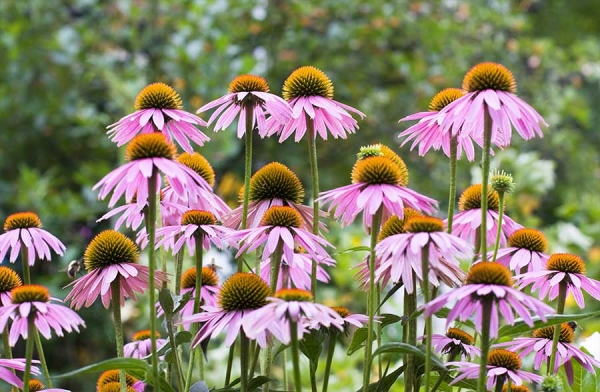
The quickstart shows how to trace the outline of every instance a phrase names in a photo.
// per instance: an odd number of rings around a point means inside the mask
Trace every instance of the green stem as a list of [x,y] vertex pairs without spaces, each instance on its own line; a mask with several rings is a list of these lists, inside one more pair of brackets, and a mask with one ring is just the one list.
[[[250,182],[252,171],[252,159],[253,137],[253,118],[254,106],[250,104],[245,106],[246,112],[245,151],[245,162],[244,183],[243,206],[241,229],[246,229],[247,227],[248,210],[250,189]],[[238,262],[238,272],[242,271],[243,264],[239,259]]]
[[[548,366],[547,370],[548,374],[554,370],[556,361],[556,357],[557,349],[559,341],[561,325],[558,324],[554,326],[554,331],[552,345],[552,352]],[[559,290],[557,302],[557,314],[563,314],[565,308],[567,293],[567,284],[564,280],[559,283]]]
[[494,392],[502,392],[502,388],[504,383],[504,378],[506,377],[499,376],[501,377],[497,377],[497,379],[495,387]]
[[284,242],[280,239],[270,259],[270,286],[273,293],[277,292],[277,284],[281,267],[282,261],[283,250]]
[[505,192],[497,192],[499,197],[498,223],[498,227],[494,249],[492,261],[496,261],[498,249],[499,247],[501,234],[502,232],[502,223],[504,211],[504,200]]
[[248,392],[249,390],[248,370],[249,358],[249,340],[242,330],[240,333],[240,366],[241,392]]
[[316,367],[313,367],[311,364],[310,369],[310,376],[311,388],[311,392],[318,392],[317,388],[316,377]]
[[235,344],[232,344],[229,351],[227,364],[226,371],[225,381],[224,385],[229,385],[231,380],[231,375],[233,364],[233,360],[235,352]]
[[37,350],[40,361],[40,364],[42,368],[42,371],[46,380],[46,385],[48,388],[52,388],[52,384],[50,376],[49,370],[43,349],[41,339],[37,327],[34,332],[35,345]]
[[175,359],[173,363],[175,374],[176,379],[179,390],[184,390],[185,383],[180,360],[180,354],[177,346],[174,332],[175,328],[173,324],[173,315],[165,313],[165,317],[167,325],[168,332],[171,349]]
[[255,372],[260,358],[260,354],[261,350],[260,346],[256,345],[255,350],[254,348],[253,356],[250,368],[250,374],[249,378],[251,381],[254,377]]
[[[416,371],[416,362],[413,355],[407,354],[406,356],[405,383],[405,392],[413,392],[413,387],[417,383]],[[417,305],[417,299],[416,290],[411,293],[403,292],[406,299],[404,313],[407,318],[411,316],[416,311]],[[417,329],[417,319],[413,318],[407,322],[406,328],[407,330],[407,344],[416,347]],[[413,282],[416,282],[416,275],[413,271],[412,276]]]
[[[180,295],[181,289],[181,279],[183,271],[183,262],[184,256],[185,250],[184,252],[185,247],[182,247],[178,253],[177,251],[175,262],[176,260],[175,293],[176,295]],[[181,234],[178,234],[175,239],[176,242],[179,238],[180,238]]]
[[[432,319],[430,314],[425,320],[426,355],[425,360],[425,371],[424,376],[425,392],[430,392],[430,387],[431,375],[430,375],[432,364]],[[429,279],[428,275],[429,269],[429,240],[422,248],[422,290],[424,298],[424,302],[428,303],[430,300]]]
[[491,128],[492,124],[489,109],[485,105],[484,124],[484,140],[482,162],[482,184],[481,207],[482,216],[480,229],[481,235],[481,242],[480,249],[482,257],[482,261],[487,261],[487,228],[488,194],[488,184],[490,160],[491,138]]
[[[4,329],[3,334],[2,332],[2,337],[4,352],[4,357],[8,359],[12,359],[13,358],[12,354],[12,350],[10,345],[9,342],[9,331],[8,324],[7,324]],[[13,368],[13,373],[15,373]]]
[[[202,282],[203,254],[203,237],[204,235],[202,231],[199,231],[195,237],[195,252],[196,274],[196,282],[194,302],[194,314],[200,313]],[[204,380],[204,371],[202,350],[201,345],[198,345],[196,350],[200,350],[198,355],[199,365],[199,375],[201,380]]]
[[290,320],[291,351],[292,353],[293,370],[295,389],[296,392],[301,392],[302,390],[301,376],[299,362],[299,346],[298,337],[297,322]]
[[487,369],[488,355],[490,347],[490,326],[492,307],[493,303],[491,298],[482,298],[482,325],[480,349],[481,350],[479,375],[478,380],[478,392],[487,392],[486,386],[487,376]]
[[450,173],[449,196],[448,212],[447,225],[447,232],[451,234],[452,233],[453,219],[455,206],[456,196],[456,188],[457,166],[457,136],[452,136],[450,143]]
[[156,391],[160,391],[160,385],[159,381],[157,347],[156,336],[157,329],[156,322],[156,309],[155,305],[156,301],[155,272],[156,264],[155,253],[156,208],[157,196],[156,192],[157,172],[154,168],[153,172],[148,181],[148,206],[147,217],[148,251],[149,273],[149,302],[150,312],[149,312],[151,336],[151,345],[152,355],[151,359],[152,367],[152,378],[154,382],[154,387]]
[[23,271],[23,280],[24,284],[31,284],[30,271],[30,267],[28,263],[28,250],[24,243],[23,243],[21,239],[21,260]]
[[[32,356],[33,358],[34,340],[32,339],[26,339],[26,360],[24,373],[23,380],[24,385],[23,392],[29,392],[29,384],[31,372]],[[35,315],[31,314],[28,318],[28,336],[33,336],[36,330],[34,319]]]
[[[121,314],[121,305],[120,280],[118,277],[112,281],[110,286],[111,290],[111,294],[114,326],[115,330],[115,337],[117,356],[119,358],[124,358],[124,344],[122,323]],[[120,390],[123,392],[127,392],[126,375],[124,370],[119,370]]]
[[331,327],[330,332],[329,343],[325,366],[323,383],[322,392],[327,392],[330,374],[332,362],[336,344],[337,338],[337,332]]
[[[307,114],[305,114],[305,118],[307,127],[308,152],[311,171],[312,186],[313,192],[313,234],[318,235],[319,231],[319,203],[317,200],[319,196],[318,160],[316,146],[316,135],[314,127],[314,120]],[[311,279],[311,292],[314,300],[317,300],[316,292],[317,282],[317,264],[316,260],[312,260]]]
[[365,346],[364,366],[363,375],[363,391],[367,391],[370,381],[371,371],[372,349],[374,337],[374,320],[375,308],[378,306],[375,303],[376,299],[375,272],[375,247],[377,243],[377,239],[380,229],[383,211],[383,207],[379,207],[379,208],[373,217],[371,231],[369,265],[369,284],[367,301],[368,300],[367,306],[369,319],[367,329],[367,338]]
[[[185,391],[188,391],[190,387],[191,383],[191,379],[193,374],[193,364],[195,360],[195,356],[196,350],[190,348],[190,353],[187,371],[186,373],[185,384]],[[194,330],[194,326],[192,324],[191,328],[191,332],[195,331]],[[229,384],[228,380],[225,385]]]
[[[378,282],[376,285],[376,298],[375,302],[376,306],[376,312],[375,316],[380,318],[381,314],[381,305],[380,307],[381,299],[381,286]],[[377,343],[377,347],[380,347],[382,344],[382,331],[383,327],[381,323],[376,323],[377,330],[376,337]],[[378,358],[378,376],[382,375],[383,369],[383,357],[381,354]]]

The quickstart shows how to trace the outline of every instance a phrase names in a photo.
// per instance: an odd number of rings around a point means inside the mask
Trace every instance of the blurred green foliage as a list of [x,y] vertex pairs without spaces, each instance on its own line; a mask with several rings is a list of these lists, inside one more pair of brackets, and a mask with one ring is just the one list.
[[[497,155],[494,165],[513,173],[518,186],[516,194],[508,198],[508,213],[522,223],[542,228],[556,244],[554,248],[580,253],[589,260],[589,273],[599,279],[600,243],[599,163],[600,81],[600,11],[595,1],[490,0],[392,1],[183,0],[113,1],[100,0],[0,1],[0,118],[4,129],[0,134],[0,218],[21,210],[37,211],[46,227],[66,243],[69,254],[60,264],[39,267],[46,273],[55,274],[81,253],[95,232],[107,227],[94,222],[108,209],[90,188],[121,161],[123,153],[106,138],[105,127],[132,111],[134,98],[144,85],[156,81],[170,83],[182,96],[186,110],[193,112],[203,104],[224,94],[231,79],[242,72],[266,76],[274,93],[280,93],[283,81],[295,68],[308,64],[322,68],[335,84],[335,98],[368,114],[360,123],[361,130],[347,139],[318,142],[321,185],[323,190],[347,184],[358,147],[378,141],[398,148],[397,134],[409,124],[397,124],[397,119],[426,108],[431,97],[442,88],[460,86],[464,73],[479,61],[498,61],[513,71],[518,84],[518,94],[536,108],[550,124],[543,138],[525,142],[515,137],[509,150]],[[83,313],[90,327],[81,335],[61,339],[51,362],[54,372],[75,363],[84,364],[112,355],[111,324],[92,309]],[[440,200],[442,216],[447,204],[448,159],[435,151],[422,158],[405,147],[399,151],[411,170],[411,188]],[[219,178],[228,179],[219,189],[234,200],[243,170],[243,145],[231,131],[211,135],[210,146],[197,149],[213,163]],[[255,142],[255,166],[279,160],[301,175],[307,187],[309,171],[305,144],[268,139]],[[334,276],[349,304],[354,284],[347,274],[335,272]],[[470,163],[459,162],[459,192],[472,182]],[[61,275],[46,277],[59,298],[66,279]],[[356,265],[358,255],[344,256],[340,261],[346,267]],[[353,235],[340,241],[354,247],[361,237]],[[78,360],[60,358],[64,348]]]

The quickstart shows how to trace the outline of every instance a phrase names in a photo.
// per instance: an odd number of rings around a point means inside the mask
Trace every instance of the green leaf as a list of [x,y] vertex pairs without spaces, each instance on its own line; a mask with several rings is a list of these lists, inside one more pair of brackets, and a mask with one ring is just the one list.
[[273,355],[273,359],[274,359],[282,352],[289,348],[289,345],[286,345],[280,344],[277,349],[277,350],[274,351]]
[[399,316],[395,315],[395,314],[386,313],[381,315],[381,319],[379,320],[383,329],[386,326],[394,324],[402,320],[403,319]]
[[109,370],[116,370],[114,369],[124,370],[128,373],[135,371],[143,373],[149,370],[149,366],[147,362],[143,360],[134,358],[113,358],[97,363],[66,373],[51,377],[54,379],[66,378],[88,373],[97,372],[103,372]]
[[339,255],[348,254],[361,251],[365,251],[369,252],[371,250],[370,247],[366,246],[357,246],[355,247],[349,248],[345,250],[336,253],[333,255]]
[[171,291],[167,288],[164,288],[160,291],[159,296],[159,302],[161,306],[165,313],[166,317],[170,318],[173,316],[174,308],[174,300],[173,300]]
[[[347,352],[347,355],[351,355],[365,346],[365,342],[368,335],[368,331],[366,327],[362,327],[357,329],[354,333],[352,340],[349,345]],[[377,339],[376,338],[376,333],[373,333],[373,340]]]
[[[421,349],[405,343],[388,343],[381,346],[376,349],[372,356],[372,360],[378,355],[386,353],[392,353],[407,354],[415,356],[419,359],[425,361],[425,352]],[[442,371],[447,372],[448,370],[442,361],[434,355],[432,355],[432,361],[433,369],[441,370]]]
[[590,372],[586,372],[583,379],[582,386],[582,390],[586,392],[600,392],[600,378],[598,374],[594,374]]
[[175,342],[176,346],[178,346],[184,343],[190,342],[192,338],[192,336],[191,332],[187,331],[181,331],[176,334],[175,338]]
[[[369,384],[368,391],[370,392],[385,391],[389,391],[394,384],[398,378],[404,371],[405,365],[403,365],[398,368],[389,374],[381,378],[381,379],[374,383]],[[362,387],[356,392],[362,392],[363,388]]]
[[399,289],[403,287],[403,285],[402,283],[398,283],[391,288],[386,295],[381,301],[376,311],[380,309],[387,300],[396,293]]
[[305,335],[299,343],[299,348],[302,353],[308,358],[312,366],[317,367],[323,344],[323,340],[322,337],[316,336],[315,332]]
[[538,317],[533,317],[534,325],[532,326],[527,325],[521,318],[515,321],[514,325],[505,325],[499,329],[499,337],[518,335],[527,332],[529,332],[542,327],[555,325],[571,321],[577,321],[589,318],[598,317],[600,316],[600,311],[574,315],[551,315],[546,317],[548,321],[544,322]]
[[249,391],[253,391],[257,389],[263,385],[273,380],[268,377],[264,376],[258,376],[254,378],[248,383],[248,387]]

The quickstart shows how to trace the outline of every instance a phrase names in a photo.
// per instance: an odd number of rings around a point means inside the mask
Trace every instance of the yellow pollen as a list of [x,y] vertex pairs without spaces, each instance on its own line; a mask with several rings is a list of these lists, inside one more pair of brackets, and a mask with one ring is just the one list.
[[[208,267],[202,267],[202,286],[218,286],[218,276],[212,268]],[[185,271],[181,279],[181,284],[182,288],[189,289],[196,287],[196,267],[192,267]]]
[[30,380],[29,383],[29,391],[32,392],[37,392],[41,391],[45,389],[45,385],[43,384],[38,380]]
[[139,256],[139,251],[135,243],[122,233],[112,230],[105,230],[94,237],[84,252],[84,264],[88,273],[98,268],[104,268],[114,264],[131,263],[137,263]]
[[[151,338],[151,331],[149,330],[142,330],[135,333],[132,338],[133,341],[137,341],[146,340]],[[160,333],[157,331],[155,331],[155,335],[157,339],[160,338]]]
[[[112,384],[116,383],[118,386],[120,379],[120,374],[119,370],[109,370],[102,373],[99,378],[97,383],[98,391],[102,387],[108,384]],[[126,385],[131,388],[138,380],[130,375],[126,374]],[[118,391],[121,389],[117,390]]]
[[42,226],[41,222],[39,218],[35,213],[31,212],[20,212],[9,215],[6,219],[4,225],[4,230],[7,232],[16,229],[41,228]]
[[353,167],[351,179],[353,183],[364,183],[372,185],[381,184],[385,184],[405,186],[408,180],[396,164],[391,159],[384,156],[374,156],[358,160]]
[[15,304],[19,304],[27,302],[48,302],[50,298],[50,294],[47,288],[43,286],[35,284],[30,284],[26,285],[23,285],[16,287],[11,291],[12,303]]
[[[559,341],[565,343],[572,343],[574,340],[574,330],[570,327],[568,323],[562,323],[560,327]],[[533,337],[537,338],[546,339],[552,340],[555,330],[555,326],[548,326],[550,327],[545,327],[537,329],[533,331]]]
[[331,99],[333,98],[334,89],[331,81],[324,72],[319,69],[312,66],[304,66],[297,69],[288,77],[284,83],[282,91],[283,98],[288,101],[298,97],[319,96]]
[[404,226],[409,219],[413,217],[423,216],[423,214],[418,211],[411,208],[406,207],[403,211],[403,219],[401,219],[396,215],[392,215],[384,224],[378,236],[378,242],[379,242],[388,237],[393,235],[406,233]]
[[[511,386],[511,392],[530,392],[529,388],[525,387],[527,386],[522,385],[518,386],[513,384]],[[508,385],[506,384],[504,384],[502,388],[502,392],[508,392]]]
[[232,312],[233,311],[255,309],[262,307],[266,304],[266,299],[271,293],[269,286],[257,275],[250,273],[236,273],[224,282],[219,293],[218,303],[224,311]]
[[174,159],[177,152],[175,145],[167,140],[163,134],[159,132],[153,132],[155,133],[142,134],[135,136],[127,146],[125,156],[127,161],[131,161],[149,158],[159,158]]
[[261,226],[276,226],[293,227],[298,228],[302,226],[303,220],[301,216],[298,211],[291,207],[285,206],[271,206],[265,213],[261,221]]
[[[303,202],[305,193],[302,184],[296,174],[283,164],[277,162],[273,162],[266,165],[259,170],[251,177],[249,197],[250,201],[258,201],[276,199],[290,201],[299,204]],[[240,201],[243,200],[244,188],[240,192]]]
[[154,83],[145,87],[138,95],[135,100],[134,106],[135,110],[139,110],[155,108],[160,109],[174,109],[179,110],[183,108],[181,98],[177,92],[173,88],[166,84],[162,83]]
[[456,88],[447,88],[437,93],[432,99],[429,105],[429,111],[439,111],[452,102],[464,96],[466,91]]
[[199,210],[191,210],[184,213],[181,218],[181,225],[216,225],[217,221],[216,217],[211,212]]
[[[472,209],[481,209],[481,202],[482,184],[474,184],[466,189],[462,194],[459,199],[459,211],[464,211]],[[499,207],[499,198],[498,194],[492,187],[488,185],[488,191],[487,195],[488,201],[488,209],[498,211]]]
[[[106,383],[100,387],[97,388],[97,392],[121,392],[120,383],[119,381],[115,381],[117,382],[112,382]],[[134,388],[130,386],[127,386],[126,391],[127,392],[135,392]]]
[[443,231],[444,227],[442,220],[438,218],[421,216],[422,217],[413,217],[407,220],[404,228],[406,232],[416,233],[423,232],[439,232]]
[[533,229],[526,228],[522,228],[517,230],[510,235],[508,242],[509,247],[524,248],[536,252],[546,253],[548,246],[547,241],[545,237],[540,231]]
[[267,81],[263,77],[247,74],[243,74],[245,75],[240,75],[234,78],[231,82],[228,89],[229,93],[250,92],[256,91],[268,93],[269,91],[269,87]]
[[305,290],[297,289],[280,289],[275,295],[276,298],[284,299],[286,301],[311,302],[313,298],[311,293]]
[[343,318],[350,316],[350,313],[348,309],[344,307],[331,307],[331,309],[335,311],[337,313]]
[[13,289],[22,285],[21,279],[17,273],[11,268],[3,266],[0,266],[0,293],[4,293],[9,292]]
[[551,270],[569,273],[585,274],[586,270],[584,261],[578,256],[573,254],[563,253],[555,253],[550,256],[546,264],[546,269]]
[[510,287],[512,286],[511,273],[506,267],[498,263],[492,262],[481,262],[473,265],[470,269],[466,279],[466,284],[482,284],[501,285]]
[[185,152],[177,157],[177,161],[183,164],[191,169],[201,176],[212,188],[215,184],[215,173],[212,167],[206,158],[200,154],[196,152],[192,154]]
[[480,91],[488,89],[504,91],[512,93],[516,93],[516,82],[512,74],[507,68],[500,64],[491,62],[485,62],[476,65],[468,71],[463,80],[462,88],[469,92]]
[[521,361],[519,355],[511,351],[506,350],[502,349],[494,349],[489,352],[488,358],[488,365],[496,367],[502,367],[511,370],[517,370],[521,368]]
[[464,344],[469,345],[473,345],[474,341],[474,340],[473,336],[464,331],[461,330],[457,328],[449,328],[446,334],[447,337],[454,339],[459,340]]

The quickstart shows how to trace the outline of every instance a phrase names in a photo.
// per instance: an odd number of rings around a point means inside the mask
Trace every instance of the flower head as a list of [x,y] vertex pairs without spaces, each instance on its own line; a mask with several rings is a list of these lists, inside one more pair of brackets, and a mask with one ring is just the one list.
[[[97,382],[97,392],[116,392],[120,391],[120,370],[109,370],[102,373],[99,378]],[[145,386],[143,382],[127,374],[126,373],[126,378],[127,392],[143,392]]]
[[4,306],[12,304],[11,292],[13,289],[22,285],[22,281],[18,274],[11,268],[2,266],[0,266],[0,306]]
[[29,391],[32,392],[71,392],[71,391],[64,389],[55,388],[47,389],[45,385],[41,382],[38,380],[29,380]]
[[248,113],[252,114],[252,129],[257,128],[260,135],[264,137],[267,132],[267,114],[275,124],[284,125],[292,116],[291,109],[285,100],[269,92],[268,82],[262,77],[253,75],[240,75],[233,79],[229,86],[229,93],[199,108],[197,114],[211,109],[216,108],[208,122],[209,126],[216,120],[214,131],[224,130],[239,116],[237,128],[237,137],[241,138],[245,133]]
[[446,354],[450,357],[454,357],[461,355],[461,360],[468,360],[480,355],[480,349],[474,346],[474,339],[472,335],[458,328],[449,328],[445,335],[435,334],[432,335],[432,345],[436,352]]
[[[10,359],[0,358],[0,379],[18,388],[23,388],[23,382],[20,378],[16,376],[14,372],[15,370],[23,372],[25,369],[25,358],[18,358]],[[37,366],[31,366],[31,374],[36,376],[42,374]],[[32,364],[39,364],[39,360],[32,360]]]
[[12,304],[0,307],[0,329],[4,330],[7,324],[9,319],[12,319],[9,336],[9,344],[14,347],[20,335],[24,339],[28,339],[28,320],[30,316],[34,319],[34,323],[40,333],[47,339],[51,339],[51,332],[53,329],[56,335],[61,337],[67,332],[79,331],[80,326],[85,327],[85,322],[72,310],[62,305],[50,302],[51,299],[59,301],[50,297],[48,289],[42,285],[24,285],[14,288],[11,293],[12,299]]
[[501,193],[512,193],[515,188],[515,184],[513,178],[511,174],[507,173],[504,170],[500,171],[495,171],[492,175],[490,179],[490,183],[492,187],[496,192]]
[[10,249],[10,262],[14,263],[21,252],[22,247],[27,248],[28,263],[31,267],[34,265],[36,259],[46,260],[51,261],[51,255],[50,248],[59,255],[63,255],[66,248],[59,239],[50,233],[42,229],[42,225],[38,216],[32,212],[19,212],[11,215],[6,218],[4,225],[4,233],[0,235],[0,260],[2,262]]
[[186,152],[194,152],[188,138],[201,146],[210,139],[195,127],[195,125],[206,126],[205,122],[197,116],[182,110],[182,101],[178,93],[171,87],[163,83],[154,83],[147,86],[140,92],[135,101],[135,112],[124,117],[117,122],[107,127],[107,133],[118,146],[126,144],[138,134],[146,134],[156,132],[161,132],[169,142],[176,141]]
[[[151,343],[151,330],[142,330],[135,333],[132,338],[132,342],[128,343],[124,345],[124,356],[132,358],[144,359],[152,354]],[[160,338],[160,333],[156,331],[156,340],[157,350],[158,350],[169,342],[168,341]],[[130,384],[128,381],[128,385]]]
[[[73,286],[72,291],[67,295],[66,300],[71,302],[72,307],[79,309],[83,306],[89,307],[100,295],[104,307],[108,308],[112,297],[111,284],[118,279],[120,288],[120,302],[122,306],[126,297],[135,298],[135,293],[141,293],[149,286],[149,272],[148,267],[138,264],[139,251],[135,243],[121,233],[111,230],[105,230],[97,235],[90,243],[84,252],[84,265],[88,273],[67,286]],[[156,271],[155,279],[158,285],[167,280],[166,275],[160,271]]]
[[473,265],[468,273],[465,285],[442,295],[425,304],[424,314],[427,317],[436,312],[446,304],[456,302],[452,307],[447,317],[446,328],[456,319],[464,321],[475,315],[475,328],[477,332],[481,332],[482,320],[482,312],[484,304],[491,304],[490,335],[493,338],[497,337],[499,322],[499,313],[508,324],[513,325],[515,318],[513,312],[522,318],[527,325],[534,326],[530,313],[537,315],[545,322],[547,314],[555,313],[552,308],[540,301],[512,288],[512,281],[510,271],[501,264],[490,262],[482,262]]
[[[508,242],[507,247],[498,250],[496,262],[503,264],[516,273],[520,273],[525,268],[530,272],[545,270],[545,264],[549,256],[546,254],[548,247],[547,241],[543,233],[534,229],[522,228],[513,232],[508,238]],[[494,253],[491,251],[488,258]]]
[[[343,324],[342,323],[344,333],[347,335],[352,328],[360,328],[367,324],[369,317],[363,314],[354,314],[349,311],[346,307],[335,306],[330,308],[334,311],[341,317]],[[315,329],[314,322],[308,329]],[[332,330],[331,326],[328,330]],[[332,324],[332,326],[337,327]],[[374,321],[378,321],[377,319]]]
[[319,69],[312,66],[304,66],[295,70],[286,80],[283,87],[283,96],[292,108],[292,118],[284,124],[268,121],[267,127],[269,136],[275,134],[280,135],[279,139],[281,143],[295,133],[295,142],[301,140],[308,128],[308,121],[312,119],[315,132],[314,137],[319,135],[326,141],[329,132],[334,138],[346,138],[348,133],[354,133],[358,128],[357,122],[349,112],[355,113],[362,118],[364,114],[356,109],[333,100],[333,84],[326,74]]
[[567,290],[567,295],[571,293],[579,307],[583,309],[585,305],[582,290],[586,292],[597,300],[600,300],[600,282],[585,276],[585,264],[579,256],[573,254],[561,253],[551,254],[547,261],[545,270],[534,271],[515,276],[515,279],[518,283],[520,289],[533,284],[530,290],[535,291],[539,289],[539,297],[544,299],[547,295],[549,300],[553,300],[559,295],[559,288],[561,284],[566,284]]

